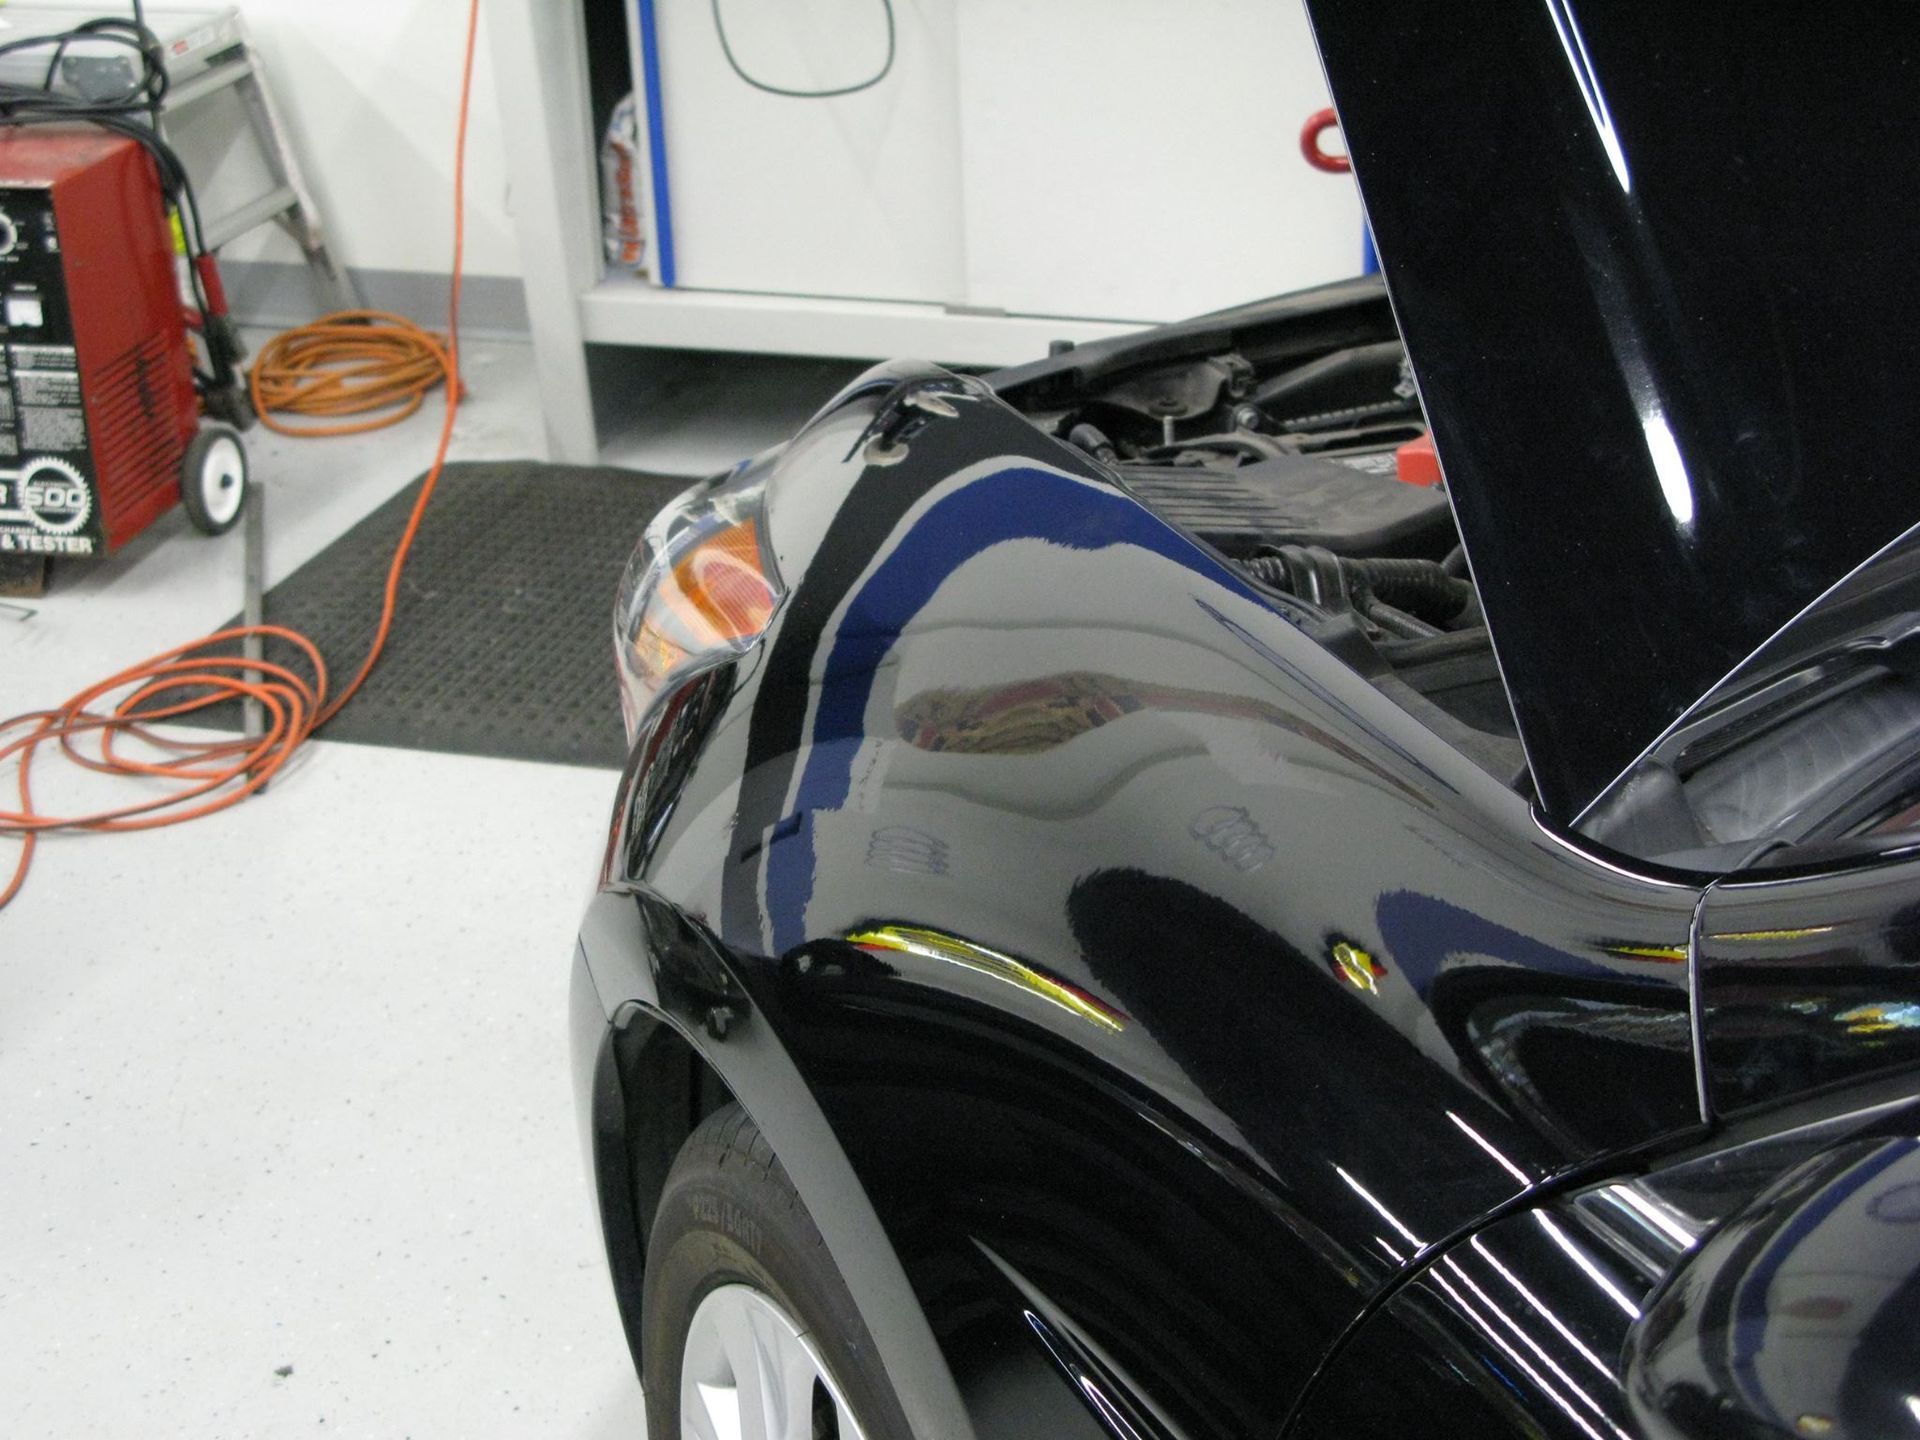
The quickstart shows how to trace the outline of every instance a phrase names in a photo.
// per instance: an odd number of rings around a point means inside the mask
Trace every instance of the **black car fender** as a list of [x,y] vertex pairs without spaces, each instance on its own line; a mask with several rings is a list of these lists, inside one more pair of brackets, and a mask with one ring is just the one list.
[[[1142,508],[1111,476],[960,377],[897,366],[828,407],[774,464],[767,523],[788,593],[760,650],[662,697],[615,815],[606,885],[582,938],[604,1012],[668,1030],[747,1107],[784,1160],[927,1434],[958,1434],[1032,1357],[1106,1419],[1109,1393],[1150,1433],[1273,1433],[1337,1336],[1398,1272],[1462,1227],[1565,1171],[1699,1121],[1684,963],[1696,887],[1585,854],[1540,825],[1524,803],[1345,667],[1234,567]],[[1556,1071],[1551,1036],[1581,1037],[1577,1066]]]
[[[916,1434],[966,1437],[974,1433],[953,1381],[864,1188],[778,1037],[744,1007],[723,1030],[709,1021],[700,982],[713,974],[703,967],[691,987],[684,971],[710,957],[688,958],[702,943],[696,931],[662,902],[644,895],[605,891],[591,903],[582,932],[582,948],[598,995],[621,997],[603,1023],[594,1046],[593,1143],[596,1192],[611,1248],[643,1236],[672,1154],[650,1156],[651,1195],[632,1184],[650,1134],[630,1122],[632,1102],[649,1100],[626,1092],[632,1081],[659,1074],[687,1051],[718,1078],[766,1134],[804,1200],[864,1316]],[[639,1281],[645,1258],[639,1242],[610,1255],[625,1328],[637,1354]],[[672,939],[656,949],[648,934]],[[660,1086],[653,1097],[664,1101],[668,1087]]]

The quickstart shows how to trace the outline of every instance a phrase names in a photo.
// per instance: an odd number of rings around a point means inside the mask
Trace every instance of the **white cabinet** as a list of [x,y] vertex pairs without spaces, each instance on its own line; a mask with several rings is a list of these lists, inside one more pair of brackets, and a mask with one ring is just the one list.
[[[636,9],[637,34],[653,24],[659,152],[652,172],[677,288],[931,303],[978,311],[1140,322],[1165,320],[1356,273],[1362,220],[1351,184],[1308,168],[1297,151],[1300,124],[1328,101],[1300,0],[890,0],[859,0],[654,0]],[[754,86],[817,92],[856,86],[885,70],[878,84],[830,99],[794,98]]]
[[955,0],[892,0],[895,36],[893,65],[874,87],[833,99],[800,99],[756,90],[729,66],[717,26],[723,24],[736,61],[747,75],[790,89],[824,90],[872,77],[885,64],[886,5],[874,0],[655,0],[661,132],[666,190],[677,287],[942,303],[964,300],[964,260],[954,48]]
[[[641,172],[650,194],[655,278],[608,273],[602,263],[582,0],[487,0],[490,36],[551,455],[584,462],[598,455],[587,357],[593,343],[997,365],[1038,357],[1054,339],[1080,342],[1356,273],[1361,258],[1361,213],[1350,181],[1310,170],[1296,149],[1301,123],[1327,100],[1299,0],[892,0],[893,60],[879,84],[832,99],[797,99],[754,88],[833,89],[858,84],[886,65],[886,7],[878,0],[604,0],[624,6],[639,95],[653,99]],[[656,272],[671,246],[671,285]]]
[[1300,156],[1299,131],[1307,118],[1330,103],[1301,0],[951,0],[956,17],[967,300],[1016,312],[1165,321],[1354,275],[1360,270],[1363,221],[1352,181],[1312,170]]

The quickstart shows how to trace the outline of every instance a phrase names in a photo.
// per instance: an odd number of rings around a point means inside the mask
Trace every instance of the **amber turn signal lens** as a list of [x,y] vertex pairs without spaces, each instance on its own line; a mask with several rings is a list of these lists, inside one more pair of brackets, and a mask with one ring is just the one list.
[[643,676],[664,677],[690,658],[756,640],[768,627],[777,599],[776,587],[763,565],[756,521],[748,519],[729,525],[702,540],[670,567],[661,581],[631,643],[636,670]]
[[776,598],[773,584],[763,569],[757,523],[751,518],[724,528],[692,549],[673,569],[674,585],[682,604],[698,614],[712,637],[732,642],[756,638],[768,628]]
[[722,476],[700,482],[656,513],[623,573],[614,608],[614,638],[623,716],[631,742],[659,698],[693,674],[750,651],[768,630],[784,596],[762,511],[767,464],[749,462]]

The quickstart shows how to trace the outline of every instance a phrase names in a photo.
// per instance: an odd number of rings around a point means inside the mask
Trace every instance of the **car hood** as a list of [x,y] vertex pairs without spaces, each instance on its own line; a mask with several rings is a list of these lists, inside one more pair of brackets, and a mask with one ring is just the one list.
[[1528,0],[1458,8],[1385,0],[1308,0],[1329,81],[1543,806],[1570,821],[1740,663],[1849,571],[1920,518],[1910,458],[1920,453],[1920,407],[1913,398],[1920,275],[1908,251],[1920,225],[1920,187],[1908,183],[1920,145],[1920,12],[1904,6],[1778,13],[1725,2]]

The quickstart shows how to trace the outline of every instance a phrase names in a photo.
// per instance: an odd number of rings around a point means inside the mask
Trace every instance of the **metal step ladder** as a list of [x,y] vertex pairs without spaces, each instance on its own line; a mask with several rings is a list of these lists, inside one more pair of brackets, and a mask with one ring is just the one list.
[[[360,308],[357,289],[328,246],[319,211],[303,176],[256,51],[236,6],[175,8],[148,5],[145,18],[164,51],[169,84],[160,115],[161,132],[185,165],[199,202],[207,247],[213,250],[271,220],[292,238],[337,309]],[[0,82],[33,86],[51,83],[55,91],[93,99],[126,93],[138,80],[137,59],[124,45],[83,38],[56,56],[50,46],[0,56]],[[131,17],[131,7],[111,0],[91,0],[82,4],[0,5],[0,42],[61,33],[94,16]]]

